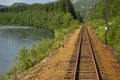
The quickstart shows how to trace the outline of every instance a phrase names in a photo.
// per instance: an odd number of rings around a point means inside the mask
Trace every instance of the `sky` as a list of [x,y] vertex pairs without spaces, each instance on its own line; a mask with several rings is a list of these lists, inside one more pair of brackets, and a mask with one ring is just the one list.
[[56,0],[0,0],[0,5],[5,5],[9,6],[13,4],[13,3],[20,2],[31,4],[34,3],[45,3],[53,1],[58,1]]

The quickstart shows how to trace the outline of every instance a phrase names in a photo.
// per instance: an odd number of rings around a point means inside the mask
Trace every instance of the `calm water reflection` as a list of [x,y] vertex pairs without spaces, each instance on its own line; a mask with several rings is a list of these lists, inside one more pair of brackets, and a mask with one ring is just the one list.
[[53,32],[51,30],[41,29],[36,29],[32,27],[20,27],[4,26],[0,26],[0,74],[2,74],[2,75],[6,72],[11,68],[12,68],[13,64],[13,61],[15,57],[16,57],[19,52],[20,47],[24,44],[26,45],[28,49],[32,47],[32,45],[43,38],[53,38],[54,36]]

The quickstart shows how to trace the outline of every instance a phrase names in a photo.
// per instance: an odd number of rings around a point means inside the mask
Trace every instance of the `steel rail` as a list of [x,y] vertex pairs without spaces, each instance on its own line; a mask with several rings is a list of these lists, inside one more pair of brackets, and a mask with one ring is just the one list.
[[87,27],[86,27],[83,25],[79,35],[79,37],[76,44],[76,48],[73,54],[73,58],[72,56],[71,60],[69,64],[69,67],[67,73],[64,78],[66,80],[79,80],[79,73],[80,75],[79,70],[81,63],[80,62],[81,58],[80,54],[81,55],[83,40],[82,42],[83,38],[84,34],[85,36],[85,31],[87,36],[86,38],[88,39],[89,43],[89,45],[86,45],[90,47],[90,57],[91,55],[90,59],[92,56],[92,61],[94,68],[95,69],[93,69],[95,73],[95,77],[97,80],[101,80],[101,78],[97,63],[97,61],[96,61],[93,48],[91,38],[88,31]]

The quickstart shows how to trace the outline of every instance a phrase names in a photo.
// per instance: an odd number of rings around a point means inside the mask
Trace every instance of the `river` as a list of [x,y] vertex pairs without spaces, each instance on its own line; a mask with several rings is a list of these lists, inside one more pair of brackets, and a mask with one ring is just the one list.
[[41,29],[36,28],[38,29],[32,27],[14,26],[0,26],[0,75],[4,75],[7,72],[13,67],[15,57],[16,57],[19,52],[19,49],[23,46],[21,45],[26,45],[26,46],[29,50],[32,46],[34,44],[41,40],[42,38],[46,38],[49,39],[54,38],[54,34],[52,30],[40,28]]

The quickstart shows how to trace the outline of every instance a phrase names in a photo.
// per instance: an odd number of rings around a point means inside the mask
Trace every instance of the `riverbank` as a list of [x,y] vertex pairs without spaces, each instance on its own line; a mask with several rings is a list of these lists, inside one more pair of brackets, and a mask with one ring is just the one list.
[[[19,79],[24,80],[50,80],[48,79],[55,80],[63,80],[63,76],[65,75],[70,59],[70,57],[71,57],[74,50],[76,41],[78,37],[80,30],[81,29],[77,29],[74,33],[75,34],[71,34],[66,37],[68,38],[65,38],[64,47],[61,47],[57,50],[51,52],[50,55],[43,60],[39,63],[27,71],[21,74],[18,73],[14,78],[16,80],[21,80]],[[52,76],[54,75],[55,77]]]
[[0,76],[3,75],[5,75],[12,67],[13,69],[14,63],[14,61],[17,56],[18,56],[20,48],[24,45],[25,45],[27,49],[31,49],[33,45],[35,45],[38,41],[40,42],[43,38],[46,39],[54,39],[55,36],[53,30],[45,28],[37,28],[25,26],[0,26]]

